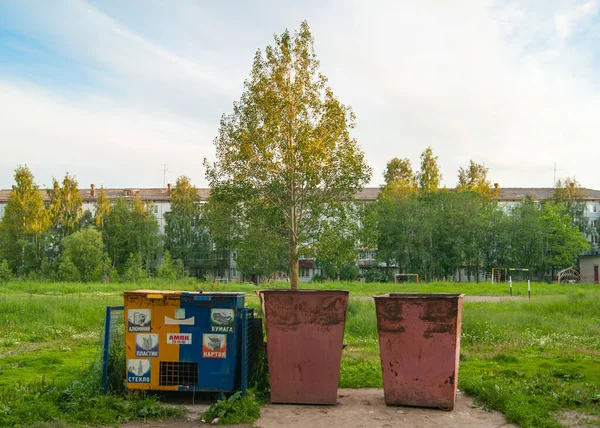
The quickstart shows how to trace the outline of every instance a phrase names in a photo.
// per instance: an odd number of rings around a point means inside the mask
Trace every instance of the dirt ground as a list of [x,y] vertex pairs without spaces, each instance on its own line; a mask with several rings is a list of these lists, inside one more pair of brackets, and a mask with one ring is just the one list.
[[[456,428],[478,428],[515,427],[515,425],[507,424],[503,416],[497,412],[488,412],[480,408],[473,407],[473,398],[458,392],[455,410],[448,412],[437,409],[430,409],[410,407],[391,407],[385,406],[382,389],[338,389],[338,404],[334,406],[290,405],[280,405],[268,404],[262,407],[261,416],[254,426],[264,428],[286,427],[295,428],[328,428],[341,427],[348,428],[403,427],[424,428],[433,427]],[[191,428],[210,424],[203,424],[198,421],[200,415],[206,408],[206,404],[186,405],[190,412],[185,420],[142,423],[137,422],[123,425],[128,428],[154,427],[159,428],[173,427]],[[247,428],[249,425],[237,425],[238,428],[242,427]]]

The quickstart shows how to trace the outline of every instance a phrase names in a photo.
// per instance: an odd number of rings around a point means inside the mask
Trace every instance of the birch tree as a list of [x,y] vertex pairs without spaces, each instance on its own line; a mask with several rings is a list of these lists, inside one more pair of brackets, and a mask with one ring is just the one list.
[[250,216],[275,213],[278,220],[262,222],[270,231],[282,235],[288,249],[290,285],[293,290],[298,288],[298,261],[301,256],[310,256],[318,244],[318,234],[325,211],[333,205],[352,200],[354,196],[370,179],[371,171],[356,141],[349,134],[355,123],[355,117],[350,107],[341,103],[327,84],[327,78],[319,72],[319,64],[314,49],[314,41],[307,23],[303,22],[298,32],[291,33],[287,30],[274,37],[274,44],[256,53],[251,73],[240,99],[233,107],[233,112],[222,117],[218,136],[215,140],[216,163],[205,162],[213,200],[235,201],[238,220],[247,225]]

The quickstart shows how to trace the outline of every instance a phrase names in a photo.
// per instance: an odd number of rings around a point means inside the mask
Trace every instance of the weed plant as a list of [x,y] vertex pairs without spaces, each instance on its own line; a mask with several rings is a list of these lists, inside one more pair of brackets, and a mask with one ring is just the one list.
[[206,410],[202,419],[208,423],[223,424],[239,424],[243,423],[250,424],[254,423],[260,416],[260,407],[261,401],[257,400],[251,391],[243,397],[240,390],[229,397],[220,399]]

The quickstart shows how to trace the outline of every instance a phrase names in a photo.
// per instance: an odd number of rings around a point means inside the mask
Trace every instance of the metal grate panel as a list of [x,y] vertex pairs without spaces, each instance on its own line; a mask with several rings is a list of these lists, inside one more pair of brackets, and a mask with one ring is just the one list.
[[103,361],[102,368],[102,378],[103,394],[109,393],[109,386],[110,380],[115,381],[115,375],[117,379],[112,385],[122,384],[122,381],[118,380],[120,374],[124,377],[124,361],[120,352],[125,350],[123,349],[124,339],[124,306],[106,306],[105,325],[101,340],[103,348],[102,356]]
[[160,371],[159,386],[198,386],[198,362],[176,362],[160,361]]
[[251,366],[252,358],[252,352],[254,313],[253,309],[245,308],[241,310],[242,323],[241,354],[241,386],[242,394],[245,395],[246,393]]

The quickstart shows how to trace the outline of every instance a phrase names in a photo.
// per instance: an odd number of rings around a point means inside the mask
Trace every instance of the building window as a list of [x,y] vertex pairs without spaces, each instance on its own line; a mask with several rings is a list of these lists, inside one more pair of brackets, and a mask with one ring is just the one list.
[[300,268],[299,276],[302,277],[308,277],[310,276],[308,268]]
[[591,227],[596,228],[597,224],[597,220],[593,219],[595,220],[591,220]]
[[359,260],[375,260],[376,258],[376,252],[374,251],[365,251],[359,253]]
[[588,210],[593,213],[596,213],[597,211],[597,204],[590,204],[592,205],[588,205]]

